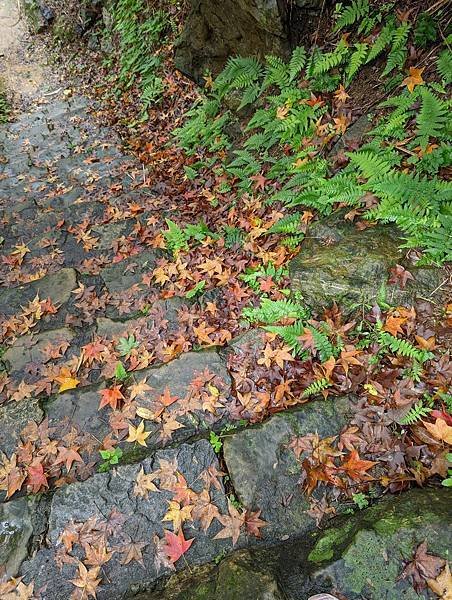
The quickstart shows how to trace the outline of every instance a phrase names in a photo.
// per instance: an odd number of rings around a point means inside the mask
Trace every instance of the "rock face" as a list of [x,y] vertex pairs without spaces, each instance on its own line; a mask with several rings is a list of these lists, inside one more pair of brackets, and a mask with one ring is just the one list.
[[427,553],[446,559],[451,530],[444,523],[450,522],[451,511],[446,490],[419,490],[408,492],[399,497],[389,497],[373,506],[322,532],[282,545],[267,549],[240,551],[223,561],[218,568],[213,566],[195,571],[189,576],[174,575],[164,589],[149,595],[139,596],[139,600],[215,600],[219,598],[273,600],[306,600],[319,594],[335,594],[339,598],[377,600],[417,600],[421,598],[435,598],[435,594],[420,595],[414,590],[410,578],[399,578],[405,565],[412,560],[414,552],[420,543],[427,541]]
[[[309,230],[301,252],[291,263],[290,270],[293,290],[301,293],[306,303],[313,307],[326,306],[335,301],[348,313],[366,304],[372,306],[378,299],[392,305],[411,305],[417,296],[429,297],[441,284],[441,273],[439,269],[413,266],[404,256],[404,251],[399,249],[402,240],[400,232],[393,227],[381,225],[360,231],[352,224],[345,221],[339,216],[333,216],[312,226]],[[415,280],[408,280],[404,289],[397,284],[389,284],[390,269],[398,264],[406,268],[413,276]]]
[[208,0],[193,0],[191,10],[186,22],[184,31],[177,43],[175,51],[175,64],[182,72],[199,81],[206,69],[218,74],[229,56],[241,55],[285,54],[289,47],[287,37],[284,30],[284,17],[281,10],[281,3],[276,0],[225,0],[221,2],[212,2]]
[[32,535],[33,530],[28,502],[24,497],[20,499],[6,504],[0,504],[0,564],[4,567],[7,576],[12,577],[16,575],[22,561],[26,558],[28,543]]
[[[175,465],[169,476],[176,478],[176,473],[180,473],[195,492],[200,492],[204,485],[203,472],[210,467],[219,468],[218,461],[209,443],[204,440],[191,445],[183,445],[176,449],[159,452],[154,459],[147,459],[139,465],[119,467],[115,472],[95,475],[87,481],[71,485],[57,492],[53,497],[49,516],[48,545],[22,566],[22,571],[28,580],[34,580],[36,589],[43,589],[41,600],[69,598],[74,588],[70,581],[75,574],[74,564],[64,564],[61,571],[55,561],[56,553],[61,547],[61,535],[65,528],[73,523],[83,523],[95,519],[110,522],[106,532],[108,546],[116,549],[110,561],[104,564],[102,570],[105,575],[105,585],[96,593],[99,600],[124,598],[128,594],[133,594],[147,589],[157,579],[170,573],[168,566],[160,565],[156,557],[157,550],[154,535],[162,537],[163,529],[162,520],[168,510],[168,502],[173,494],[164,490],[163,479],[158,485],[162,488],[141,498],[133,493],[137,475],[142,467],[147,474],[165,466],[167,479],[169,464]],[[184,528],[186,538],[195,540],[185,556],[190,564],[203,564],[210,561],[229,545],[227,541],[212,539],[222,526],[215,520],[204,533],[197,522]],[[136,560],[126,563],[121,549],[131,538],[142,541],[142,564]],[[220,489],[210,488],[210,498],[223,514],[226,510],[224,491],[221,485]],[[183,568],[186,564],[181,559],[179,567]]]
[[269,524],[263,531],[264,540],[274,542],[313,529],[315,520],[306,513],[309,506],[299,487],[300,471],[293,454],[287,447],[291,437],[318,432],[321,437],[338,434],[346,420],[346,416],[352,408],[347,397],[339,399],[313,402],[291,412],[279,413],[263,424],[243,431],[225,439],[224,456],[233,485],[240,500],[246,507],[262,509],[262,516]]

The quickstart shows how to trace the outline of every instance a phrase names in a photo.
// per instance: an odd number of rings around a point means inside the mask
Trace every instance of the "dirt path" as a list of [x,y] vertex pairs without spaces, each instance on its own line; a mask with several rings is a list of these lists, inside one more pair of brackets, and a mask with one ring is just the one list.
[[21,12],[18,0],[0,0],[0,79],[12,98],[15,104],[25,104],[36,98],[39,93],[46,93],[55,89],[56,78],[50,74],[50,70],[45,64],[45,58],[38,44],[32,42],[31,37],[27,29],[24,16]]

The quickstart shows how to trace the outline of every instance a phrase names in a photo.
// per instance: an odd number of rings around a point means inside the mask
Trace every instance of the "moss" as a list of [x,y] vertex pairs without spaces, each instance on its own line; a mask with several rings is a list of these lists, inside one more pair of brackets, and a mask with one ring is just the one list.
[[[354,543],[344,555],[344,563],[347,568],[344,579],[348,589],[355,593],[367,596],[366,590],[370,589],[373,598],[384,598],[388,600],[397,600],[402,597],[397,581],[401,571],[401,562],[393,557],[389,559],[386,549],[379,536],[374,531],[359,531],[355,538]],[[418,598],[414,591],[404,590],[403,598]]]
[[332,559],[342,545],[343,546],[347,539],[353,528],[353,523],[350,521],[340,527],[329,530],[323,535],[318,540],[315,546],[308,556],[308,560],[312,562],[319,563]]

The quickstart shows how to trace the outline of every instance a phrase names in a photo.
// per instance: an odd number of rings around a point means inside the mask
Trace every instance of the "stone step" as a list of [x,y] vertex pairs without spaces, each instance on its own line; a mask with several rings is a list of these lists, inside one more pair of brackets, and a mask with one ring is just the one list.
[[[75,588],[70,581],[76,577],[77,567],[63,556],[61,537],[64,533],[78,527],[82,538],[75,537],[69,555],[81,557],[82,546],[89,538],[91,547],[108,547],[112,553],[111,559],[102,566],[102,582],[97,591],[97,599],[122,598],[126,594],[152,585],[157,579],[170,573],[169,565],[158,565],[156,536],[163,538],[164,530],[172,530],[171,523],[162,521],[168,511],[169,502],[174,496],[181,475],[192,492],[193,503],[202,492],[209,493],[210,501],[221,515],[227,513],[225,492],[220,477],[218,487],[211,485],[207,470],[220,471],[218,460],[209,443],[202,440],[190,445],[182,445],[175,449],[164,450],[135,466],[120,466],[108,473],[98,474],[85,481],[62,489],[41,501],[47,503],[48,523],[44,516],[33,524],[32,514],[35,509],[32,499],[19,499],[3,506],[1,517],[4,524],[10,523],[15,535],[9,534],[1,538],[2,553],[10,575],[23,574],[27,582],[34,582],[35,589],[41,590],[41,600],[68,599]],[[213,519],[207,531],[203,531],[201,524],[194,516],[186,521],[183,527],[185,538],[194,540],[185,556],[190,564],[200,564],[211,561],[230,546],[230,540],[213,539],[222,527],[217,519]],[[136,481],[141,469],[147,475],[154,474],[155,491],[140,496],[135,494]],[[46,544],[31,558],[19,566],[32,543],[47,524]],[[142,563],[133,560],[127,564],[127,549],[131,541],[141,545]],[[176,563],[176,568],[183,568],[186,563],[183,558]],[[79,528],[85,523],[85,533]]]
[[307,513],[309,504],[299,485],[301,470],[293,451],[287,447],[293,437],[311,434],[319,434],[320,438],[338,435],[348,421],[354,406],[348,396],[324,401],[313,401],[294,410],[278,413],[263,424],[248,428],[232,436],[224,438],[224,458],[234,488],[239,499],[244,505],[262,509],[262,518],[270,523],[263,533],[269,541],[276,542],[312,531],[316,526],[315,518]]
[[71,292],[77,287],[77,276],[75,270],[70,268],[63,268],[56,273],[48,275],[39,280],[16,287],[0,290],[0,309],[4,315],[14,315],[20,312],[22,307],[39,295],[40,300],[50,299],[55,306],[64,306],[69,300],[71,296]]

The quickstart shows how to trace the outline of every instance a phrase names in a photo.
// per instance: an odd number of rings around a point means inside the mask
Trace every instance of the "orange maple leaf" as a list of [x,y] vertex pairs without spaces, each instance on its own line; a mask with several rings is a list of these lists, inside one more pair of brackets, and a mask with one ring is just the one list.
[[425,68],[425,67],[419,69],[414,67],[410,67],[409,72],[409,76],[404,79],[401,85],[405,85],[411,94],[412,93],[416,85],[420,85],[424,84],[424,80],[422,78],[422,74]]
[[101,390],[100,389],[101,399],[98,410],[108,405],[110,405],[113,410],[116,410],[118,405],[118,401],[125,398],[124,397],[120,390],[121,386],[114,386],[111,388],[109,388]]

